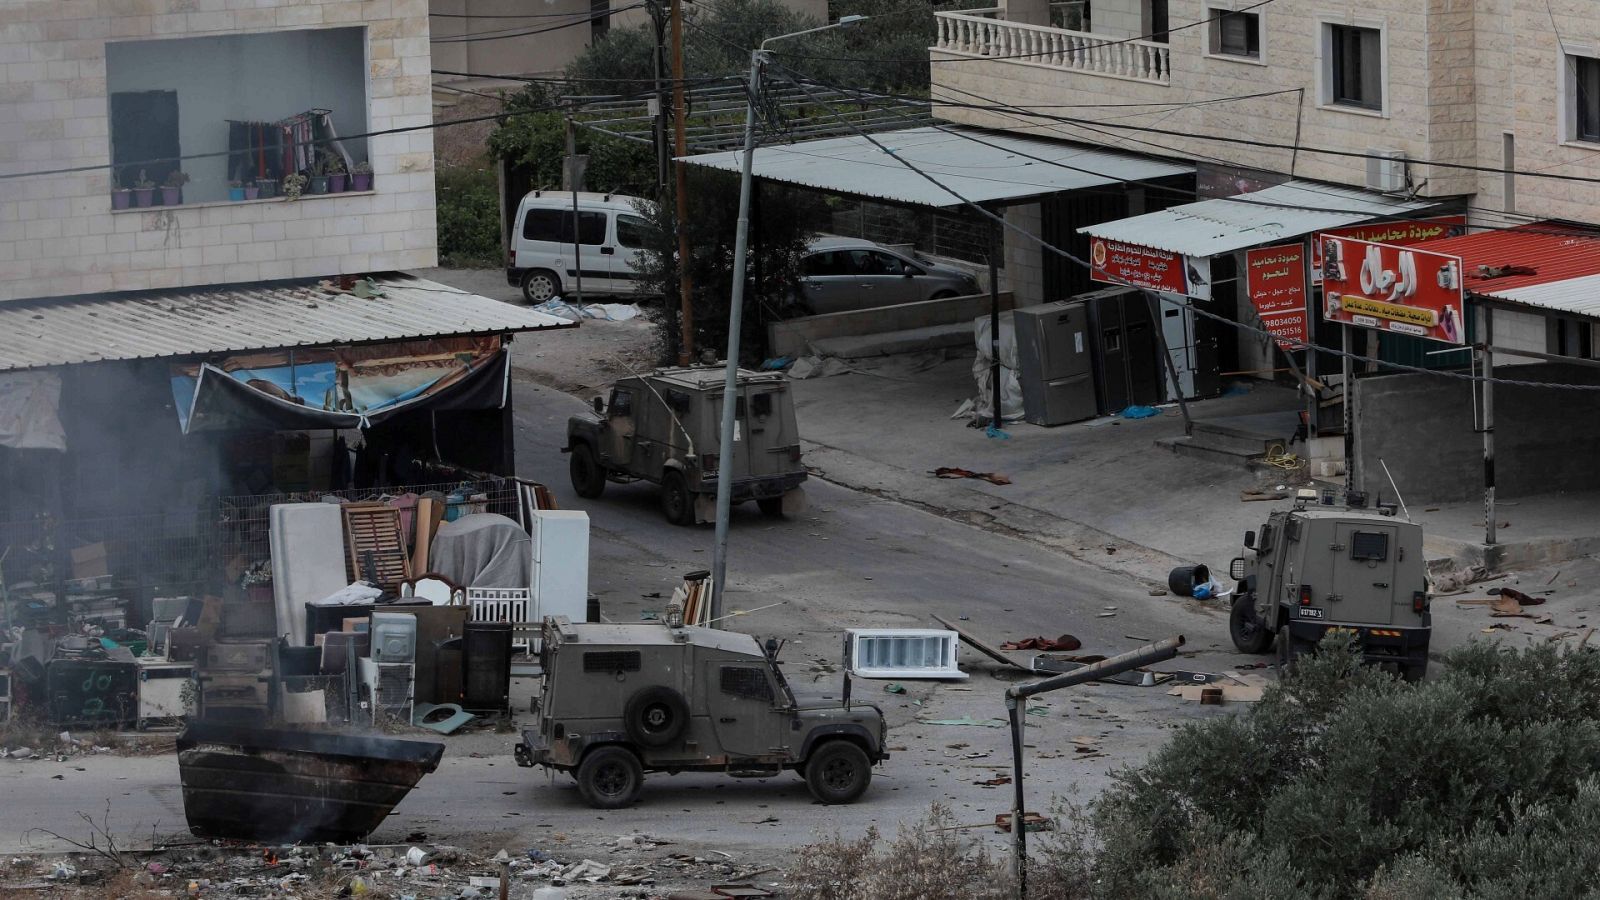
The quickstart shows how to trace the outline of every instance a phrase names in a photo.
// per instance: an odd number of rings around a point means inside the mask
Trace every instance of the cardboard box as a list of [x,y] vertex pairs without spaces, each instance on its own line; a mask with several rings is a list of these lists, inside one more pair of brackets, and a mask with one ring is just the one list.
[[71,549],[72,569],[72,577],[77,580],[110,576],[108,553],[106,545],[102,542]]

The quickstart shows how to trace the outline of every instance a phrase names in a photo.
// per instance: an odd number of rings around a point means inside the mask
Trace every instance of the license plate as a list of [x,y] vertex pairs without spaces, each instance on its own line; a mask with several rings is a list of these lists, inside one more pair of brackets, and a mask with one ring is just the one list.
[[1299,607],[1299,618],[1320,619],[1324,617],[1323,609],[1310,607]]

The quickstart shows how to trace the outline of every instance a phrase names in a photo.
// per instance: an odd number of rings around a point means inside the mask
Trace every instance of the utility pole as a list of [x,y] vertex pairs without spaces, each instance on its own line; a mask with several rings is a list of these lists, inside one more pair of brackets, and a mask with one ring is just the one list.
[[[689,265],[690,255],[689,240],[686,226],[688,215],[686,164],[678,161],[675,166],[675,198],[678,262],[680,313],[680,340],[679,363],[686,366],[692,361],[694,350],[694,332],[692,302],[692,284]],[[680,158],[687,155],[686,130],[686,106],[684,84],[683,21],[682,0],[670,0],[672,47],[674,135],[675,155]]]

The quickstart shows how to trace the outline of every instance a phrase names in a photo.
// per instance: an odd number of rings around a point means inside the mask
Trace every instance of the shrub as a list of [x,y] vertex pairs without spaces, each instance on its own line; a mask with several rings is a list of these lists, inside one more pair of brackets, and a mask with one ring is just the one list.
[[961,836],[948,809],[936,803],[925,820],[901,825],[897,837],[885,844],[876,828],[869,828],[862,837],[849,841],[837,833],[796,851],[797,865],[789,872],[793,900],[938,900],[944,898],[971,900],[1001,900],[1009,896],[1009,877],[983,847]]
[[438,245],[441,264],[448,267],[491,266],[500,265],[502,258],[502,248],[497,177],[493,172],[479,169],[441,168],[436,175]]
[[1186,727],[1144,766],[1123,772],[1089,814],[1100,846],[1062,854],[1092,871],[1093,897],[1322,896],[1331,898],[1577,896],[1600,886],[1600,851],[1591,839],[1600,813],[1600,656],[1539,647],[1517,652],[1479,643],[1454,651],[1434,680],[1410,686],[1365,666],[1330,637],[1319,654],[1247,712]]

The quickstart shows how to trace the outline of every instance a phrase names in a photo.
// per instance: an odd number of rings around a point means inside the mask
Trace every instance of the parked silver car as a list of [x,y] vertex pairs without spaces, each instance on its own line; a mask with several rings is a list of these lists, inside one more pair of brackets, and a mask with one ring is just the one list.
[[956,267],[930,262],[866,240],[838,237],[825,237],[812,242],[803,261],[800,298],[812,314],[840,312],[980,293],[979,283],[972,274]]

